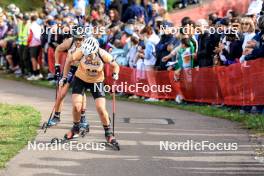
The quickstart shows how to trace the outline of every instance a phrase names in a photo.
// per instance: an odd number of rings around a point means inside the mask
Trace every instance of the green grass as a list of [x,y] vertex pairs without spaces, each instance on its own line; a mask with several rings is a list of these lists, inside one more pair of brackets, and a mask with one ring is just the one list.
[[168,2],[168,11],[172,11],[173,9],[173,5],[175,2],[175,0],[168,0],[167,4]]
[[[178,109],[182,110],[195,112],[206,116],[216,117],[226,119],[233,121],[239,122],[243,128],[249,129],[261,134],[264,133],[264,116],[262,115],[245,114],[241,114],[239,113],[239,109],[234,109],[227,107],[220,107],[209,105],[200,105],[189,103],[188,105],[187,103],[183,104],[177,104],[173,101],[153,102],[146,102],[140,99],[134,99],[130,100],[129,101],[128,96],[119,96],[118,95],[117,100],[124,101],[128,101],[133,102],[153,105],[166,107]],[[38,86],[50,88],[55,88],[55,86],[50,84],[48,81],[28,81],[24,79],[19,78],[15,78],[15,76],[13,75],[8,74],[4,74],[0,71],[0,78],[10,79],[13,80],[25,82],[31,84]],[[111,98],[110,94],[106,96],[107,99],[111,99]]]
[[0,104],[0,168],[4,168],[7,161],[14,156],[26,145],[28,141],[33,139],[36,135],[36,130],[39,126],[40,118],[40,113],[31,107],[14,105]]
[[[37,9],[43,8],[42,7],[44,3],[43,2],[45,1],[41,0],[0,0],[0,7],[2,7],[6,8],[8,5],[12,3],[19,7],[23,12],[26,11],[35,11]],[[64,1],[66,0],[63,1],[70,5],[74,2],[72,0],[68,0]]]

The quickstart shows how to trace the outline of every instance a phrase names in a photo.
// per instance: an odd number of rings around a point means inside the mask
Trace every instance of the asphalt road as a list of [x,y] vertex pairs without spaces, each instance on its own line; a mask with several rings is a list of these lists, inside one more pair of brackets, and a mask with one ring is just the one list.
[[[264,175],[264,164],[254,159],[255,155],[254,149],[255,145],[251,140],[247,131],[243,129],[236,123],[231,122],[227,120],[203,116],[193,113],[169,108],[140,104],[129,102],[117,102],[117,111],[116,136],[121,146],[121,151],[114,151],[108,148],[102,151],[90,150],[59,150],[55,151],[50,149],[44,151],[29,149],[27,145],[20,153],[9,162],[6,169],[0,172],[0,175],[11,176],[66,176],[70,175],[75,176],[176,176],[194,176],[198,175],[205,176],[242,175],[247,176]],[[53,105],[54,95],[54,90],[32,86],[24,83],[13,81],[0,79],[0,103],[31,105],[40,111],[42,115],[42,122],[47,120]],[[205,149],[204,151],[184,150],[160,150],[160,141],[170,141],[172,149],[176,142],[184,142],[192,140],[195,142],[207,141],[214,144],[221,143],[238,143],[237,150],[231,151],[221,151]],[[62,137],[69,130],[72,125],[71,118],[71,103],[69,94],[66,99],[62,115],[62,122],[56,127],[49,129],[45,135],[40,129],[35,140],[37,144],[48,144],[53,137]],[[79,139],[78,143],[83,144],[98,144],[104,140],[103,133],[103,129],[96,113],[93,100],[89,97],[87,109],[87,113],[91,126],[91,132],[86,138]],[[108,101],[107,106],[111,113],[111,101]]]

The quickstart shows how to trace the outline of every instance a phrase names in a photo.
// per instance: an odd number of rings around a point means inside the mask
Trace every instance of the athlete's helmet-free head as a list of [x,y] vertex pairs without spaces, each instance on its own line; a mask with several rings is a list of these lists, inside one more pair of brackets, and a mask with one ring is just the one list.
[[82,47],[82,51],[85,57],[86,56],[87,56],[94,53],[97,53],[99,49],[99,43],[96,38],[92,37],[89,37],[85,39],[83,43],[81,49]]

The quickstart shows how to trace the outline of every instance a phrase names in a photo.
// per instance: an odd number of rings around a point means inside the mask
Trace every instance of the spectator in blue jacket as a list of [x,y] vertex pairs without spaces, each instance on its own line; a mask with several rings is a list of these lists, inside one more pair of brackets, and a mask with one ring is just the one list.
[[145,23],[148,24],[152,19],[153,11],[152,4],[148,1],[150,0],[141,0],[141,6],[146,10],[144,11]]
[[134,19],[139,17],[144,16],[145,12],[144,8],[141,6],[137,4],[136,4],[135,0],[131,0],[131,4],[126,10],[124,13],[123,17],[122,15],[122,20],[125,24],[129,19]]
[[[162,61],[162,58],[170,54],[171,51],[168,49],[179,45],[179,42],[170,31],[165,29],[165,31],[160,31],[162,35],[161,36],[160,42],[156,45],[156,54],[157,60],[155,66],[159,68],[157,69],[163,70],[167,70],[167,62],[171,61],[169,60],[168,60],[165,62]],[[165,21],[164,23],[163,21],[163,26],[171,27],[173,26],[172,24]]]

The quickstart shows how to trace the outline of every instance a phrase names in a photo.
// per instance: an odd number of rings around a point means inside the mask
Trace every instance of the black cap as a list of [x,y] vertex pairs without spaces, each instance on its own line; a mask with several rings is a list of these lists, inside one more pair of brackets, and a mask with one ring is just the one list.
[[29,16],[26,14],[23,15],[23,20],[27,21],[28,19],[29,21]]

